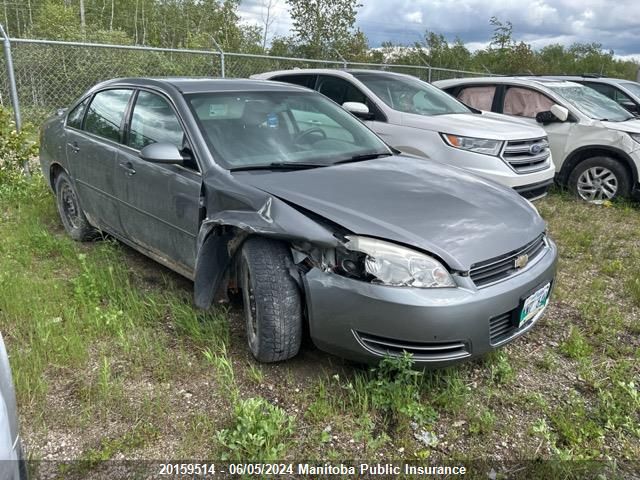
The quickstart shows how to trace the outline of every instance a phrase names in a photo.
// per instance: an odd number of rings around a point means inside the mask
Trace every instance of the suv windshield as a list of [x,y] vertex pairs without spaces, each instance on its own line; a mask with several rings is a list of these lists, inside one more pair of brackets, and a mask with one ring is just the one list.
[[586,115],[593,119],[617,122],[624,121],[634,117],[626,110],[613,100],[599,93],[594,89],[581,85],[571,84],[565,85],[547,85],[548,88],[562,97]]
[[224,167],[230,169],[307,166],[324,166],[352,160],[364,160],[381,155],[391,155],[391,150],[378,137],[353,116],[323,96],[313,92],[282,91],[276,92],[265,91],[264,92],[228,92],[191,94],[186,97],[216,161]]
[[468,108],[445,92],[427,83],[413,77],[402,75],[389,75],[374,73],[353,73],[353,75],[370,89],[387,105],[391,108],[403,112],[429,116],[434,115],[464,113],[471,113]]
[[634,82],[621,82],[620,85],[622,86],[635,95],[635,96],[640,97],[640,83]]

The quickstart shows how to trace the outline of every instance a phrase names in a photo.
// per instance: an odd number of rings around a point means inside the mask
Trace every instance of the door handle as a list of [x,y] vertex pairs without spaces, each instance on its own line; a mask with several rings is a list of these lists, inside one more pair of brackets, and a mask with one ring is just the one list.
[[67,146],[75,153],[78,153],[80,149],[77,142],[75,140],[74,142],[68,143],[67,142]]
[[119,165],[122,169],[124,169],[127,175],[130,176],[134,175],[136,172],[131,162],[120,162]]

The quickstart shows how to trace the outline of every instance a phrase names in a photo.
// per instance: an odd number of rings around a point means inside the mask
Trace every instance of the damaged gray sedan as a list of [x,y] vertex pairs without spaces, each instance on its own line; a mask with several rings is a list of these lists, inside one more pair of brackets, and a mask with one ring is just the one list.
[[265,81],[209,79],[118,79],[99,84],[42,126],[40,157],[43,171],[56,195],[58,209],[66,230],[75,240],[89,240],[102,230],[194,281],[195,304],[204,309],[229,291],[241,293],[249,347],[255,358],[266,363],[295,357],[307,330],[318,348],[365,363],[409,351],[419,365],[443,365],[481,355],[518,337],[533,327],[548,303],[555,275],[557,250],[535,208],[515,192],[454,167],[397,154],[354,117],[320,94],[296,86]]

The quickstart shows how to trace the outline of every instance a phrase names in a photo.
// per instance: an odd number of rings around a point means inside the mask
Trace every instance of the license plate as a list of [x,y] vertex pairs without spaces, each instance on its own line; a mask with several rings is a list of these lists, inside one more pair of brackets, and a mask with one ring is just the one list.
[[522,326],[546,307],[549,297],[549,293],[551,284],[548,283],[527,298],[524,303],[520,314],[520,318],[518,327]]

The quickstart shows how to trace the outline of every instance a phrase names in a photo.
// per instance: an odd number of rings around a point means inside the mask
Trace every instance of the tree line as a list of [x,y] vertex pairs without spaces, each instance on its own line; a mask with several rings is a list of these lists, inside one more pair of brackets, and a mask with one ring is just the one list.
[[[225,51],[322,59],[345,59],[350,61],[418,65],[506,74],[598,74],[635,79],[639,64],[616,58],[613,50],[608,50],[598,43],[576,43],[566,46],[557,43],[537,50],[524,41],[516,41],[512,23],[493,17],[488,20],[494,31],[488,47],[471,52],[460,38],[449,40],[437,32],[426,31],[422,40],[408,46],[385,41],[380,48],[370,48],[366,35],[357,27],[358,0],[261,0],[261,24],[248,24],[240,18],[241,0],[1,0],[0,21],[11,36],[51,39],[140,45],[174,48],[212,49],[217,42]],[[289,35],[271,36],[278,6],[287,6],[294,25]]]

